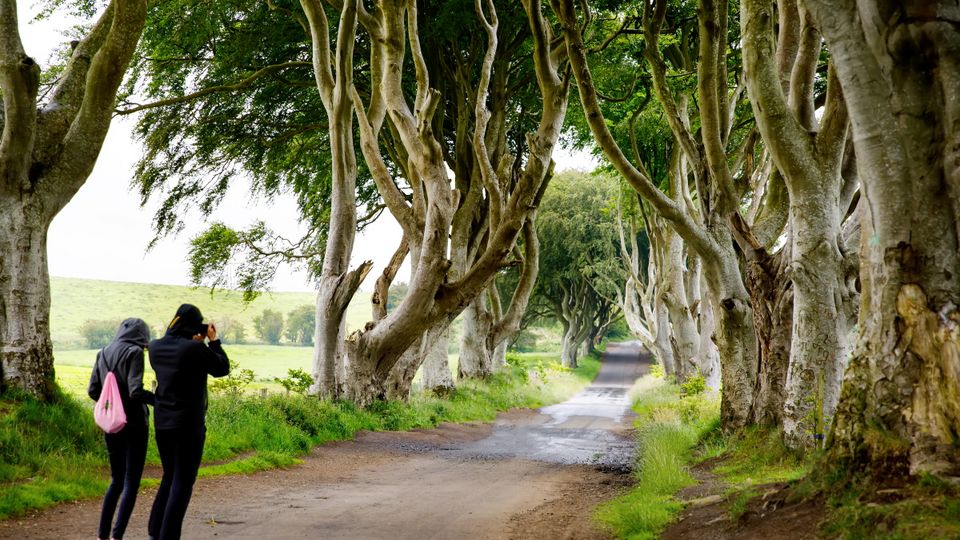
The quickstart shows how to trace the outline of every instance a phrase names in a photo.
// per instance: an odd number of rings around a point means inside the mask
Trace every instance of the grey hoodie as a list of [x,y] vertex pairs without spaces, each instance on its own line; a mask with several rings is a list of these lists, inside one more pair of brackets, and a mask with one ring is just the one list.
[[112,370],[116,378],[127,419],[127,426],[146,426],[148,418],[147,404],[153,404],[155,399],[153,393],[143,388],[144,350],[150,340],[150,333],[147,324],[139,318],[128,318],[121,323],[112,342],[98,352],[97,359],[91,374],[88,395],[95,400],[99,399],[106,374]]

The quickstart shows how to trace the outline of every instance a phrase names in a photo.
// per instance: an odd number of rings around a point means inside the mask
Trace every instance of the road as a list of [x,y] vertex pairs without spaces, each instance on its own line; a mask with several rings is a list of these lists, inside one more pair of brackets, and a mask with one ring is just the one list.
[[[592,385],[568,401],[536,411],[516,410],[501,414],[494,423],[446,424],[435,429],[400,433],[362,433],[355,440],[318,446],[295,468],[244,475],[199,480],[184,525],[184,538],[331,539],[589,539],[608,537],[593,522],[592,513],[597,504],[612,497],[629,484],[633,450],[627,389],[649,368],[635,345],[611,344],[600,373]],[[21,518],[0,522],[0,538],[40,538],[87,539],[95,537],[99,501],[91,500],[65,504]],[[144,538],[153,489],[144,491],[140,497],[125,538]]]

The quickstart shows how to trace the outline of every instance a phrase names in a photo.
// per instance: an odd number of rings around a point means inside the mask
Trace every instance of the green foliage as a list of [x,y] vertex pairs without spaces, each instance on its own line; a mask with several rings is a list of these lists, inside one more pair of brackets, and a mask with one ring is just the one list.
[[246,329],[243,323],[233,317],[227,316],[215,321],[219,337],[223,343],[232,345],[243,344],[246,339]]
[[728,484],[739,486],[747,486],[767,484],[775,482],[788,482],[797,480],[806,475],[812,465],[813,454],[802,455],[788,449],[784,444],[778,432],[766,429],[750,428],[739,434],[725,439],[723,447],[725,459],[714,468],[714,473],[719,475]]
[[39,402],[27,396],[8,393],[0,396],[0,486],[0,518],[21,514],[30,509],[48,506],[64,501],[101,495],[107,484],[107,478],[101,472],[106,455],[101,432],[93,422],[91,402],[83,404],[75,398],[60,394],[50,403]]
[[754,489],[748,488],[733,494],[733,500],[729,503],[728,510],[728,514],[731,520],[735,522],[746,513],[750,500],[758,496],[760,494]]
[[292,392],[301,395],[305,395],[313,383],[313,379],[311,375],[302,369],[296,368],[288,369],[288,376],[284,378],[274,378],[274,381],[278,383],[285,388],[288,393]]
[[549,312],[557,320],[567,319],[566,323],[571,325],[574,313],[602,325],[615,318],[617,309],[612,299],[622,292],[626,277],[618,253],[619,237],[611,211],[619,188],[618,181],[610,175],[590,174],[577,171],[566,171],[555,176],[544,196],[537,214],[536,228],[540,244],[540,272],[531,303]]
[[285,335],[289,342],[305,346],[312,346],[315,334],[316,314],[315,307],[309,304],[305,304],[294,309],[288,314],[285,331]]
[[226,376],[213,379],[209,386],[210,390],[214,392],[236,395],[240,395],[250,384],[254,380],[255,376],[254,372],[249,369],[240,368],[237,362],[233,358],[229,359],[230,369],[230,373]]
[[391,284],[388,294],[387,307],[388,311],[391,311],[396,308],[407,294],[409,287],[406,282],[400,282]]
[[662,364],[657,363],[650,365],[650,376],[661,379],[665,378],[666,373]]
[[80,327],[80,331],[85,341],[86,346],[91,349],[99,349],[104,347],[109,344],[116,333],[119,322],[111,320],[86,320]]
[[698,369],[696,374],[688,377],[684,382],[680,384],[681,394],[685,396],[693,396],[701,394],[706,391],[707,387],[705,379]]
[[630,492],[600,506],[597,511],[597,518],[619,538],[654,539],[675,517],[684,506],[673,498],[675,492],[695,482],[687,471],[687,466],[699,441],[719,426],[719,402],[715,399],[706,400],[701,396],[682,397],[679,387],[648,375],[640,380],[631,392],[636,398],[634,409],[638,416],[636,423],[638,446],[638,453],[636,469],[637,484]]
[[268,343],[275,345],[279,344],[284,325],[283,316],[280,312],[267,309],[263,311],[260,315],[254,318],[254,327],[256,332],[259,337]]

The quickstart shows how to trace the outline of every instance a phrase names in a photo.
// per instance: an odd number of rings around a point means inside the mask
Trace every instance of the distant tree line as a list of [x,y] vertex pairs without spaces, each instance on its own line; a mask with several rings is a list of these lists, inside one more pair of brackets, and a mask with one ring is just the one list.
[[[302,346],[313,346],[315,331],[315,310],[313,306],[306,304],[293,309],[284,320],[282,312],[266,309],[253,319],[254,331],[259,339],[271,345],[279,345],[284,337],[287,343]],[[82,323],[79,330],[86,348],[99,349],[110,343],[114,336],[120,320],[97,320],[89,319]],[[228,344],[241,344],[246,342],[246,326],[237,319],[227,316],[215,321],[221,341]],[[166,327],[162,324],[152,330],[154,338],[163,334]]]

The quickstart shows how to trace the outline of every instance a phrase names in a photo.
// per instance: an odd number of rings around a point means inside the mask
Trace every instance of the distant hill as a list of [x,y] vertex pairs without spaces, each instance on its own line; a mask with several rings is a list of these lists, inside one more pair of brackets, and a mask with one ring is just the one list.
[[[106,281],[73,278],[51,277],[51,332],[55,347],[61,350],[85,347],[79,327],[87,320],[114,320],[118,323],[128,317],[139,317],[146,321],[154,334],[160,333],[181,303],[191,303],[197,305],[208,320],[221,321],[228,317],[234,321],[244,325],[248,341],[257,341],[252,320],[266,309],[280,311],[284,316],[302,304],[315,305],[315,294],[308,292],[281,292],[265,293],[252,303],[244,306],[241,292],[218,289],[211,297],[210,288]],[[370,293],[358,292],[347,313],[347,325],[350,330],[361,327],[370,317]]]

